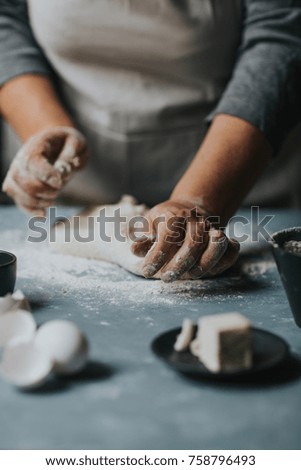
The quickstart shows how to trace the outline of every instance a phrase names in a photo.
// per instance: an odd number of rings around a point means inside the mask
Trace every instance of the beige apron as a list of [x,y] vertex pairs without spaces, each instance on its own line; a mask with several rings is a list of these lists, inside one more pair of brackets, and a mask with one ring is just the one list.
[[29,0],[30,21],[37,40],[61,79],[62,95],[67,106],[88,139],[92,152],[89,169],[75,180],[72,186],[81,196],[92,197],[105,202],[116,200],[125,191],[148,203],[156,203],[167,197],[193,157],[202,140],[205,131],[203,121],[220,96],[225,85],[231,74],[240,37],[241,23],[241,0],[102,0]]
[[[122,193],[131,193],[143,202],[154,204],[167,198],[198,149],[205,133],[204,118],[215,106],[232,72],[242,25],[242,0],[28,0],[30,20],[36,38],[58,74],[63,99],[88,140],[92,154],[88,168],[76,177],[67,188],[69,196],[89,202],[115,202]],[[298,203],[300,164],[295,135],[293,142],[257,185],[248,200],[253,203],[272,203],[279,197]],[[6,141],[7,153],[12,157],[14,147],[10,138]],[[284,179],[284,170],[288,176]]]

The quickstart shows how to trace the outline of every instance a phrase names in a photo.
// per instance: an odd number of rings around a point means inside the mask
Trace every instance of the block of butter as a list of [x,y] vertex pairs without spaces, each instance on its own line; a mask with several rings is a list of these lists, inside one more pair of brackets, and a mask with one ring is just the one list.
[[207,316],[200,318],[198,326],[199,350],[199,358],[208,369],[213,372],[231,372],[237,370],[249,369],[252,365],[252,350],[251,323],[246,317],[236,311],[230,313],[220,314]]

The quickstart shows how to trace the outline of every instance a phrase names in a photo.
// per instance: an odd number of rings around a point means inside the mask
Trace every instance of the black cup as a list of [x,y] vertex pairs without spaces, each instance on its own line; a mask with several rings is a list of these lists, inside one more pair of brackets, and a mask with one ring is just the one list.
[[14,290],[16,279],[16,272],[17,260],[15,255],[11,253],[0,250],[0,296],[4,296],[8,293],[12,293]]
[[289,302],[296,323],[301,329],[301,256],[287,251],[283,247],[284,243],[291,241],[301,241],[301,226],[280,231],[273,234],[271,239],[274,257],[277,264],[278,270],[287,295]]

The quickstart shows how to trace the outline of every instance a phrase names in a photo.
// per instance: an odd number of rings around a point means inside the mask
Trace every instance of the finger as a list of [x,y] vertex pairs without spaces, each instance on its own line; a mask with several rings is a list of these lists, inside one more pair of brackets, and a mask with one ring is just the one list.
[[55,169],[61,174],[64,180],[69,179],[71,175],[74,171],[79,169],[83,167],[86,163],[88,159],[88,150],[86,146],[85,141],[81,134],[75,130],[74,131],[70,131],[69,135],[66,136],[63,147],[61,150],[57,160],[54,165]]
[[15,182],[10,173],[6,177],[3,185],[3,189],[16,203],[20,207],[26,207],[36,209],[43,209],[50,206],[53,202],[52,200],[48,200],[35,198],[29,195],[20,188],[18,184]]
[[151,250],[153,246],[156,241],[157,236],[156,233],[156,229],[150,216],[146,218],[146,222],[147,220],[146,229],[142,236],[136,238],[133,243],[131,247],[131,250],[136,256],[141,257],[145,257],[150,250]]
[[178,279],[196,263],[201,255],[205,250],[208,243],[209,236],[208,235],[207,225],[205,221],[190,220],[186,226],[186,236],[183,244],[174,257],[166,264],[162,270],[162,274],[161,279],[165,282],[172,282]]
[[214,268],[210,270],[207,274],[211,275],[209,276],[214,276],[220,274],[230,268],[237,261],[239,254],[240,249],[240,245],[239,242],[233,239],[229,239],[228,243],[228,247],[225,253],[221,259]]
[[[132,241],[131,249],[132,253],[139,257],[145,257],[148,252],[151,248],[156,239],[156,236],[153,224],[151,219],[146,214],[139,217],[139,221],[137,217],[130,218],[127,228],[127,234],[128,238]],[[142,223],[142,227],[138,229],[136,226],[136,222]]]
[[58,191],[52,188],[48,185],[34,178],[30,175],[25,174],[21,172],[19,168],[15,168],[13,172],[13,178],[19,187],[26,193],[33,197],[43,199],[52,200],[56,199],[58,195]]
[[71,162],[74,168],[77,169],[82,168],[86,163],[88,159],[89,154],[85,138],[83,137],[81,133],[74,129],[69,131],[70,133],[67,137],[65,145],[60,155],[61,160],[69,161],[69,157],[72,153],[71,149],[74,148],[74,155],[70,157],[72,160]]
[[154,243],[154,240],[144,235],[142,238],[137,240],[132,244],[131,249],[132,253],[136,255],[137,256],[142,258],[146,256],[148,252],[151,248]]
[[17,157],[19,157],[24,164],[25,169],[41,181],[56,189],[61,189],[64,183],[61,172],[56,169],[54,165],[63,149],[69,129],[56,127],[45,131],[30,139],[21,150]]
[[177,252],[185,237],[185,219],[182,217],[172,217],[167,222],[161,221],[157,227],[157,240],[152,247],[146,256],[143,267],[143,275],[147,278],[154,276],[168,261],[172,259],[176,252]]
[[34,140],[28,144],[22,147],[13,163],[12,169],[16,168],[25,176],[29,174],[35,179],[37,179],[53,188],[58,190],[62,188],[63,182],[61,175],[53,166],[50,161],[53,157],[51,148],[49,141],[38,141],[36,147],[34,144],[33,146]]
[[220,260],[226,251],[228,246],[228,240],[225,234],[220,230],[211,230],[209,234],[209,240],[208,245],[206,249],[202,255],[198,264],[194,268],[190,270],[191,277],[196,279],[201,277],[210,270],[214,268]]

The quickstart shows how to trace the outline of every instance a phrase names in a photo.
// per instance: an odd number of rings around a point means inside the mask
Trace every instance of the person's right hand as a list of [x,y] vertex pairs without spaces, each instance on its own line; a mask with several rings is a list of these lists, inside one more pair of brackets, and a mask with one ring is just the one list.
[[173,282],[185,276],[192,279],[206,278],[221,274],[235,263],[238,257],[240,246],[236,240],[228,238],[222,230],[214,227],[212,223],[216,217],[211,218],[208,211],[188,198],[175,200],[171,198],[153,207],[147,214],[147,229],[143,236],[135,240],[131,247],[132,252],[137,256],[145,258],[141,273],[147,278],[158,276],[165,282]]
[[70,179],[74,172],[79,170],[86,164],[88,157],[88,152],[86,140],[80,132],[71,127],[54,127],[37,134],[30,138],[21,148],[17,154],[10,167],[3,184],[3,191],[9,195],[22,210],[37,215],[45,216],[45,209],[53,204],[63,186]]

